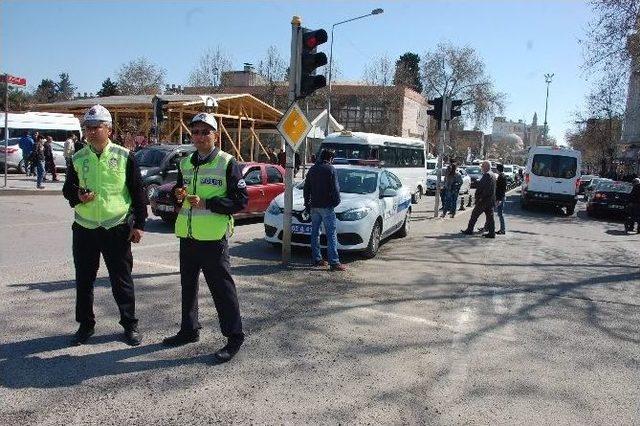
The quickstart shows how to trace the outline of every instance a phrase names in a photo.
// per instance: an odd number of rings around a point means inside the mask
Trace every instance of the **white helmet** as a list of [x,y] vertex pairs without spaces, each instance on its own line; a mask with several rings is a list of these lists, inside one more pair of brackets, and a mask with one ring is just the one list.
[[217,122],[215,117],[213,114],[205,113],[200,113],[193,117],[193,118],[190,123],[190,125],[192,125],[198,122],[202,122],[208,125],[214,129],[215,130],[217,130]]
[[97,125],[101,123],[112,123],[112,118],[110,112],[103,106],[98,104],[93,106],[85,113],[83,123],[85,125]]

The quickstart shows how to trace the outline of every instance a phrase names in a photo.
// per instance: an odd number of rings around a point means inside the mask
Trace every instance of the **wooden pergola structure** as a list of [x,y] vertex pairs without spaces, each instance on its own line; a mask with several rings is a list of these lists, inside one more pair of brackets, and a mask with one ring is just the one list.
[[[159,95],[162,100],[167,101],[164,110],[167,117],[163,123],[158,140],[181,144],[185,135],[190,135],[190,130],[186,123],[196,114],[205,111],[213,113],[218,119],[219,140],[222,147],[241,161],[253,161],[261,149],[268,156],[265,145],[261,139],[260,134],[274,134],[276,126],[282,115],[280,111],[249,94],[225,94],[179,95]],[[150,134],[153,126],[153,95],[130,95],[90,98],[37,105],[33,110],[47,112],[70,113],[82,119],[87,109],[94,105],[99,104],[105,107],[111,112],[114,122],[114,133],[121,134],[123,130],[123,123],[134,119],[138,124],[136,132],[145,136]],[[217,107],[210,107],[217,103]]]

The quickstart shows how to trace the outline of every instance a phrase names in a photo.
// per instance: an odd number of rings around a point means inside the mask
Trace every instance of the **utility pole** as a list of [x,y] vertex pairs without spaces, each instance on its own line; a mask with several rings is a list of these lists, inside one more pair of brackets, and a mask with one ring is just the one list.
[[[8,97],[9,89],[9,75],[5,73],[4,77],[5,83],[5,100],[4,98],[5,106],[5,112],[4,135],[5,158],[4,167],[4,187],[6,188],[8,184],[8,177],[7,172],[8,168],[7,164],[8,150],[8,124],[9,102],[9,95]],[[27,164],[24,164],[25,170],[27,170]]]
[[[293,149],[285,142],[286,161],[285,176],[284,211],[283,224],[282,255],[282,263],[286,266],[290,263],[291,257],[291,232],[293,201],[293,182],[294,160],[294,154]],[[296,100],[299,95],[300,89],[297,84],[300,80],[300,64],[299,62],[301,54],[301,18],[293,15],[291,23],[291,53],[289,79],[289,103],[291,104]]]
[[544,76],[545,78],[545,82],[547,86],[546,91],[545,112],[544,122],[543,139],[543,144],[545,144],[546,146],[547,138],[547,134],[548,130],[547,121],[548,101],[549,95],[549,87],[551,82],[554,75],[553,73],[549,74],[545,74]]

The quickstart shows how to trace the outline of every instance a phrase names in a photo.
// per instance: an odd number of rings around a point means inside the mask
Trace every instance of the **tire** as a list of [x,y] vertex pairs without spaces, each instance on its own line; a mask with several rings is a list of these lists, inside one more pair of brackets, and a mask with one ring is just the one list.
[[375,257],[379,249],[381,233],[381,223],[379,219],[373,226],[368,246],[363,253],[363,256],[368,259]]
[[566,215],[568,216],[572,216],[574,214],[575,210],[575,204],[571,205],[566,207]]
[[411,210],[409,209],[406,214],[404,222],[401,228],[398,230],[396,235],[401,238],[405,237],[409,234],[410,226]]
[[148,200],[150,200],[153,193],[153,192],[160,186],[154,183],[151,183],[146,186],[145,190]]
[[419,200],[419,196],[417,192],[411,195],[411,204],[417,204]]

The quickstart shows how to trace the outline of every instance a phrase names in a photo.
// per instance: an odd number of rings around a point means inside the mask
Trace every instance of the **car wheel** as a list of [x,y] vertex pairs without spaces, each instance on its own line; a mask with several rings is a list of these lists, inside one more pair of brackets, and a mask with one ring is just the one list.
[[566,207],[566,215],[568,216],[572,216],[574,214],[575,210],[575,204],[571,205]]
[[403,238],[407,236],[409,232],[410,228],[410,226],[411,210],[409,208],[405,217],[404,222],[401,228],[398,230],[397,235],[398,237]]
[[146,186],[146,192],[148,200],[150,200],[152,195],[158,187],[160,185],[158,185],[154,183],[151,183]]
[[381,223],[379,219],[374,225],[371,234],[368,245],[363,254],[367,258],[371,258],[375,257],[378,251],[380,242],[381,234]]

